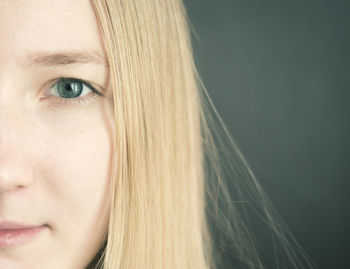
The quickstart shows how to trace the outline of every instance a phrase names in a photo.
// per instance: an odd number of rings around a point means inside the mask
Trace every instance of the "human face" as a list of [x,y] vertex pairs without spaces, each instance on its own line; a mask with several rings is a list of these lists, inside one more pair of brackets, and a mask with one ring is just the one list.
[[[56,269],[74,269],[85,268],[96,254],[107,232],[110,194],[109,195],[110,174],[114,129],[112,117],[113,105],[108,83],[108,70],[105,60],[105,54],[95,15],[91,3],[87,0],[0,0],[0,193],[0,268],[17,269],[45,268]],[[81,80],[88,81],[85,85]]]

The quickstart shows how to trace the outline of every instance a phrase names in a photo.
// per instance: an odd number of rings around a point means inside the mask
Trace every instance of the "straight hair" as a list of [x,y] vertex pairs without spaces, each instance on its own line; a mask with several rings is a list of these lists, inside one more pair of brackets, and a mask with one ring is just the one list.
[[[210,219],[231,243],[230,248],[239,268],[256,269],[265,268],[250,228],[247,208],[253,208],[269,229],[275,248],[276,263],[279,267],[281,257],[285,257],[283,268],[311,268],[312,264],[277,216],[247,163],[228,132],[198,76],[193,59],[188,19],[182,1],[178,0],[92,0],[108,57],[111,86],[113,92],[114,112],[116,131],[111,183],[112,195],[108,231],[105,242],[97,256],[96,268],[113,269],[182,269],[186,268],[201,269],[213,269],[217,267],[221,255],[226,248],[218,251],[210,224]],[[229,174],[236,195],[234,201],[223,178],[220,153],[231,167]],[[215,134],[209,128],[215,128]]]

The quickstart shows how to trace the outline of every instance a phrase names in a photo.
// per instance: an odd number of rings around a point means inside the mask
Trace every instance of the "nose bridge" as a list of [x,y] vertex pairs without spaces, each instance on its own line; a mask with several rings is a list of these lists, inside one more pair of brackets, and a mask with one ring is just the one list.
[[21,63],[24,56],[25,55],[15,50],[8,52],[3,52],[0,47],[0,64],[1,62],[0,69],[0,102],[3,101],[1,97],[15,96],[13,95],[19,94],[19,90],[23,89],[23,85],[26,81],[28,72],[26,68]]
[[0,99],[0,193],[22,187],[27,186],[33,180],[32,175],[32,160],[29,158],[30,146],[26,138],[27,133],[25,129],[25,126],[19,114],[18,108],[14,105],[12,106],[8,103],[6,104]]
[[23,111],[23,92],[19,90],[23,87],[19,85],[17,81],[19,81],[21,76],[15,69],[10,66],[6,71],[0,66],[0,128],[2,128],[2,125],[8,125],[17,124],[21,119],[18,114],[24,115],[22,109]]
[[24,130],[24,116],[21,112],[18,104],[0,93],[0,147],[4,146],[3,143],[10,143],[15,141],[19,142],[19,136]]

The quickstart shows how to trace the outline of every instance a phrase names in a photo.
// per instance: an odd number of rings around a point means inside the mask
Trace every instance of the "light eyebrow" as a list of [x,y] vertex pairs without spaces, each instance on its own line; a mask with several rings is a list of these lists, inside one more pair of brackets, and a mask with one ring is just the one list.
[[41,52],[36,52],[29,54],[26,63],[30,66],[34,65],[47,67],[48,66],[64,66],[78,64],[84,64],[89,63],[102,64],[108,67],[108,60],[102,55],[97,52],[93,51],[69,51],[59,52],[39,51]]

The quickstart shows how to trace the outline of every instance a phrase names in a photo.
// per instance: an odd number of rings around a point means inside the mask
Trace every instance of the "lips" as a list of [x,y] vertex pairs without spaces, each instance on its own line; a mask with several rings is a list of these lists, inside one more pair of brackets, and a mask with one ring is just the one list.
[[28,243],[36,238],[47,229],[48,229],[48,225],[31,225],[12,222],[0,222],[0,248],[5,248],[19,246]]

